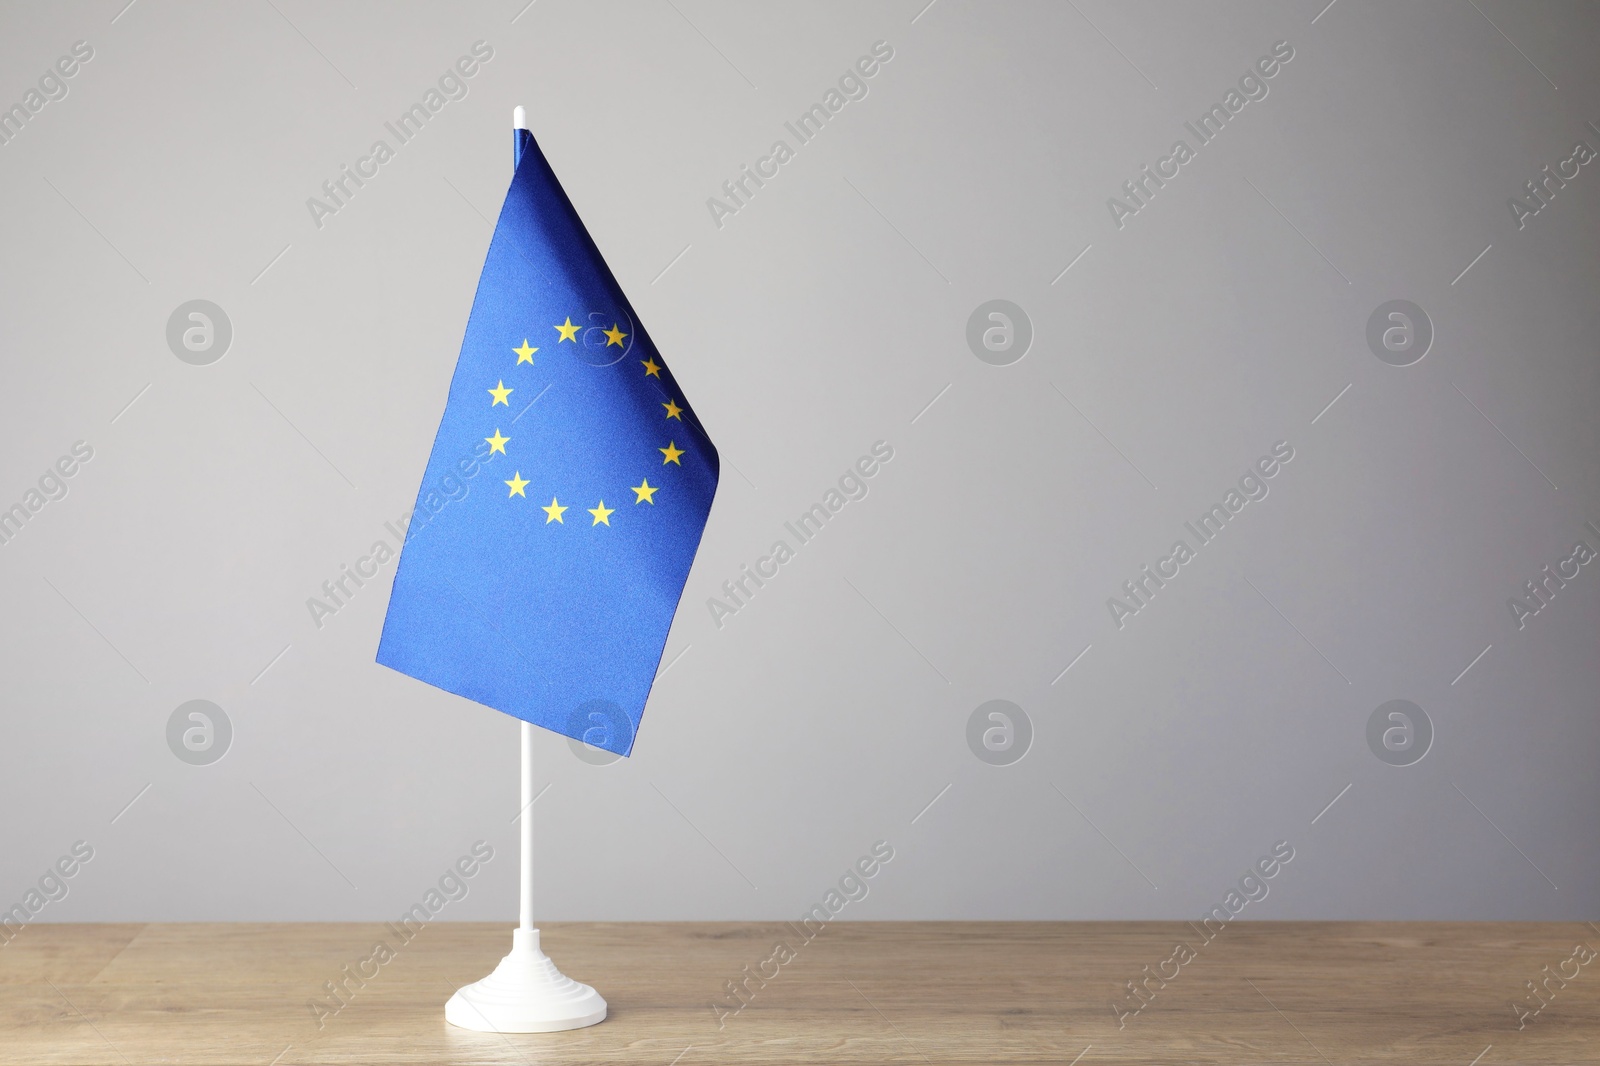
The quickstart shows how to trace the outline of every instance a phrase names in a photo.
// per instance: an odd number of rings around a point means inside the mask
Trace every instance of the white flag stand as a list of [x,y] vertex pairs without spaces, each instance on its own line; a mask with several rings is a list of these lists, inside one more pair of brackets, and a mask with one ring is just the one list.
[[[473,1031],[507,1033],[555,1032],[585,1027],[604,1021],[607,1013],[607,1002],[591,987],[566,977],[540,948],[540,932],[532,923],[532,818],[533,786],[532,749],[533,725],[521,722],[520,925],[514,930],[512,948],[490,975],[457,991],[445,1005],[445,1018],[450,1024]],[[514,129],[528,129],[524,107],[516,107],[514,114]]]
[[459,989],[446,1004],[445,1014],[447,1022],[469,1030],[505,1033],[555,1032],[594,1025],[606,1019],[607,1003],[593,988],[564,976],[540,948],[540,931],[532,925],[532,725],[521,722],[521,891],[520,926],[514,931],[512,948],[488,977]]

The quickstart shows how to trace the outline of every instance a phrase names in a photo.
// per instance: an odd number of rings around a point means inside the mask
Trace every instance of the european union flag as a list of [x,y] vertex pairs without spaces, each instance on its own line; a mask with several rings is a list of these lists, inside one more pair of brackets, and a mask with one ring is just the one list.
[[629,753],[711,505],[720,472],[717,453],[529,132],[517,130],[517,167],[488,251],[447,401],[396,573],[376,661],[427,683],[619,755]]

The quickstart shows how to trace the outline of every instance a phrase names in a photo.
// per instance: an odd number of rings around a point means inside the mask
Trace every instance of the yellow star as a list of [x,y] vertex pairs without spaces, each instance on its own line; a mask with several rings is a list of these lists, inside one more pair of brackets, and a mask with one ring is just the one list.
[[576,344],[576,335],[581,328],[571,323],[569,315],[563,324],[555,326],[559,333],[558,344],[562,341],[571,341]]
[[675,442],[669,442],[668,447],[659,449],[664,455],[664,465],[667,463],[672,463],[682,466],[679,457],[685,452],[675,447]]
[[506,454],[505,445],[510,439],[502,436],[497,428],[494,436],[490,438],[484,438],[486,442],[491,445],[491,454],[495,453]]
[[619,330],[618,326],[614,323],[610,330],[602,331],[607,338],[607,346],[615,345],[621,347],[623,338],[628,335]]
[[642,362],[647,376],[651,376],[659,378],[661,367],[655,363],[653,357]]
[[507,398],[514,389],[504,387],[503,381],[497,381],[497,387],[492,389],[487,390],[494,396],[491,406],[498,404],[510,406]]
[[650,502],[653,506],[653,494],[657,491],[659,487],[653,487],[648,485],[648,479],[644,478],[641,485],[630,489],[636,493],[636,504],[643,502]]
[[547,513],[547,523],[556,522],[564,524],[564,520],[562,516],[567,507],[558,504],[557,500],[553,495],[551,505],[540,508]]
[[520,478],[520,472],[516,472],[513,479],[503,482],[511,488],[507,496],[520,496],[525,497],[524,487],[531,482]]
[[540,349],[533,347],[529,347],[527,339],[525,337],[521,347],[511,349],[519,355],[518,364],[525,362],[530,364],[534,363],[532,355]]
[[666,408],[668,418],[681,420],[681,409],[676,405],[674,401],[669,400],[668,402],[662,405]]
[[609,509],[605,507],[603,500],[601,500],[597,508],[586,510],[595,517],[592,525],[605,524],[609,526],[609,515],[614,512],[614,509]]

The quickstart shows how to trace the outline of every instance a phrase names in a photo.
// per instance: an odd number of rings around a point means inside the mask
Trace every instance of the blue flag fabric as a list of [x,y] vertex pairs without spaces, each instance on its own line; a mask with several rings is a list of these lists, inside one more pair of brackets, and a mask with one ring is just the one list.
[[518,130],[516,170],[488,251],[446,404],[401,553],[377,657],[379,663],[445,690],[622,756],[629,754],[718,483],[719,457],[529,132]]

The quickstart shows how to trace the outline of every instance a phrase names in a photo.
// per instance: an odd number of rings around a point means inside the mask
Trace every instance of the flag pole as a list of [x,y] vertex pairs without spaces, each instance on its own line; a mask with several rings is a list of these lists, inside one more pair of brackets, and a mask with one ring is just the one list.
[[523,720],[520,724],[521,770],[520,867],[520,914],[519,929],[526,931],[533,931],[532,847],[533,843],[531,805],[533,801],[533,725]]
[[[531,806],[533,799],[533,725],[522,720],[520,732],[521,765],[520,878],[520,930],[533,930],[532,848],[533,844]],[[520,138],[516,138],[516,131],[529,130],[525,108],[519,104],[514,110],[513,120],[514,140],[514,168],[521,160]]]
[[[522,720],[520,732],[521,766],[520,873],[520,912],[519,929],[527,931],[533,930],[533,918],[532,851],[533,843],[531,805],[533,801],[533,725]],[[513,114],[514,148],[514,167],[521,163],[522,146],[516,131],[529,130],[524,106],[518,105]]]
[[[607,1003],[593,988],[565,976],[540,948],[540,932],[533,924],[532,871],[533,727],[528,721],[520,721],[520,816],[519,925],[513,932],[512,948],[488,977],[459,989],[446,1004],[445,1017],[450,1024],[473,1031],[505,1033],[557,1032],[594,1025],[606,1019]],[[532,142],[520,133],[529,130],[524,106],[514,109],[514,164],[520,164],[525,145]]]

